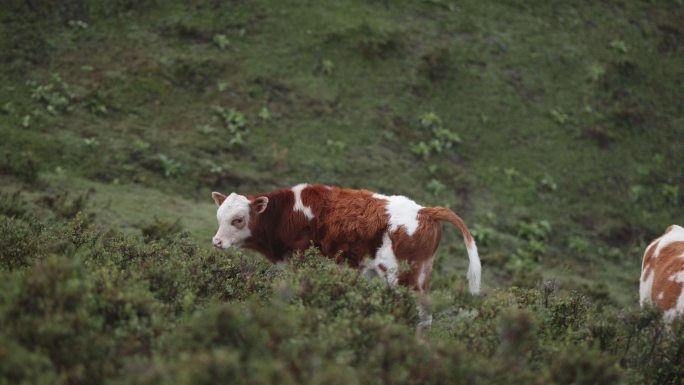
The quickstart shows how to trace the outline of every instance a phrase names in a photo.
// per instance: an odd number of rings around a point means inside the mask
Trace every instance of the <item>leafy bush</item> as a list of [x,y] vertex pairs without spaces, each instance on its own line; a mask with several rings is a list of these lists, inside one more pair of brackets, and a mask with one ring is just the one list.
[[230,137],[228,144],[231,147],[238,147],[245,144],[245,138],[248,133],[247,124],[247,120],[244,114],[234,109],[226,109],[220,106],[215,106],[212,108],[228,130]]
[[27,266],[36,258],[45,254],[45,246],[42,231],[42,227],[34,221],[25,221],[21,219],[0,215],[0,242],[0,267],[11,270]]
[[548,221],[544,220],[538,221],[532,221],[528,222],[524,221],[519,222],[517,226],[518,228],[517,233],[519,237],[529,240],[538,240],[540,241],[547,240],[550,234],[552,229],[551,225]]
[[83,212],[90,198],[92,191],[80,194],[73,199],[69,199],[70,192],[66,191],[61,191],[51,194],[47,194],[43,196],[42,200],[51,211],[59,218],[68,219],[74,218],[78,213]]
[[21,217],[26,213],[25,205],[24,201],[20,197],[21,192],[22,191],[18,190],[13,193],[8,193],[0,192],[0,215],[4,215],[12,218]]
[[[449,383],[626,383],[675,384],[681,377],[684,340],[684,321],[665,327],[658,311],[614,309],[582,293],[544,292],[538,288],[494,290],[478,298],[463,292],[445,297],[444,287],[434,293],[442,300],[436,311],[434,327],[423,340],[415,337],[417,295],[406,288],[391,288],[381,279],[367,279],[358,271],[324,258],[313,248],[290,259],[288,266],[278,266],[234,252],[222,253],[201,248],[173,230],[174,224],[153,225],[148,240],[94,227],[82,212],[67,221],[54,219],[49,225],[22,218],[0,217],[0,383],[217,383],[424,383],[430,384]],[[549,233],[541,226],[542,231],[529,231],[530,237],[545,237]]]
[[169,178],[174,176],[178,174],[182,167],[182,163],[178,161],[171,158],[164,154],[158,154],[157,157],[158,160],[165,177]]
[[141,229],[145,242],[156,241],[164,239],[168,239],[180,233],[183,229],[179,219],[172,222],[160,220],[155,217],[153,221],[144,225]]
[[53,74],[51,78],[51,82],[46,84],[39,84],[34,81],[28,81],[27,85],[32,88],[31,95],[32,99],[44,105],[47,112],[54,115],[63,112],[69,112],[73,110],[73,102],[76,96],[71,87],[67,82],[63,80],[59,74]]
[[[150,348],[150,338],[154,333],[152,325],[156,305],[150,295],[115,270],[102,268],[86,272],[77,259],[52,257],[37,263],[23,275],[13,275],[1,283],[2,309],[0,320],[4,333],[26,350],[40,353],[32,359],[43,361],[47,370],[56,372],[63,381],[73,383],[86,383],[99,382],[115,373],[117,366],[125,356],[142,352]],[[17,367],[9,369],[19,372],[22,364],[17,362]]]
[[432,154],[437,153],[437,154],[441,153],[445,150],[449,149],[455,144],[461,143],[461,139],[458,134],[443,127],[443,121],[436,113],[432,112],[422,114],[419,118],[419,124],[423,130],[430,130],[431,138],[426,141],[420,141],[416,144],[412,144],[411,149],[413,153],[426,159]]
[[474,224],[471,229],[471,233],[475,240],[478,247],[487,246],[492,238],[494,237],[496,230],[490,227],[479,224]]
[[213,38],[213,42],[219,49],[223,49],[227,48],[230,44],[230,41],[226,35],[222,34],[215,34]]
[[554,384],[574,384],[578,385],[605,384],[619,384],[621,372],[614,358],[602,354],[598,351],[581,348],[563,350],[562,352],[551,365],[551,378]]

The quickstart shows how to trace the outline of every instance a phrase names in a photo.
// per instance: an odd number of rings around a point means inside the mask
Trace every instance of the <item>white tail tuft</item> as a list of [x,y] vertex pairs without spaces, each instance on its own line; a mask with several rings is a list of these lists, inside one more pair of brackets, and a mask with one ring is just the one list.
[[481,276],[481,264],[476,244],[472,237],[466,246],[469,258],[469,266],[467,276],[469,284],[469,290],[471,294],[479,294],[480,290]]

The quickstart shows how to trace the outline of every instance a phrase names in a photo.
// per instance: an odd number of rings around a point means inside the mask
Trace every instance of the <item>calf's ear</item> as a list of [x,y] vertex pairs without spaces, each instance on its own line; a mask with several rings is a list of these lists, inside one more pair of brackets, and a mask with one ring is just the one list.
[[212,194],[211,194],[213,199],[217,205],[218,206],[220,206],[222,203],[226,198],[227,197],[223,194],[219,192],[212,192]]
[[253,201],[253,204],[256,211],[256,213],[262,213],[266,210],[268,203],[268,198],[264,196],[260,196]]

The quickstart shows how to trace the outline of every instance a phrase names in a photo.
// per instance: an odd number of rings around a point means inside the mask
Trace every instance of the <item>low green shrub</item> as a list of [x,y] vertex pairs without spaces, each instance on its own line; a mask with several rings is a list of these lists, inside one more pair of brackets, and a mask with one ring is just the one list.
[[[53,256],[37,262],[24,273],[5,277],[0,284],[1,301],[0,324],[5,336],[11,336],[11,343],[20,345],[23,350],[36,354],[27,354],[30,363],[40,363],[46,369],[55,371],[60,381],[74,384],[99,382],[115,373],[123,357],[150,349],[150,339],[155,333],[153,326],[156,305],[154,300],[144,288],[126,279],[122,274],[113,269],[102,268],[89,271],[76,259]],[[20,374],[24,363],[16,361],[15,366],[8,366],[5,370]]]
[[0,215],[4,215],[13,218],[22,217],[26,212],[25,206],[25,202],[21,198],[20,193],[22,191],[18,190],[13,193],[0,193]]
[[615,359],[602,353],[599,351],[581,348],[565,349],[560,351],[557,357],[551,362],[550,371],[550,376],[553,383],[558,384],[572,384],[581,385],[604,384],[620,384],[621,371],[617,364]]
[[201,248],[185,237],[169,231],[157,240],[94,227],[85,214],[80,213],[68,220],[53,218],[47,224],[23,217],[0,217],[0,384],[94,383],[129,384],[213,383],[310,384],[463,383],[506,384],[553,383],[564,384],[617,383],[676,384],[682,377],[684,321],[665,328],[660,314],[652,309],[616,309],[581,292],[554,291],[552,297],[538,286],[495,290],[476,297],[454,289],[455,276],[439,279],[435,286],[435,323],[423,339],[416,338],[418,296],[404,288],[391,288],[381,279],[365,279],[358,271],[321,256],[315,248],[291,258],[287,266],[275,266],[260,258],[250,258],[237,251],[220,252]]
[[92,191],[80,194],[70,200],[68,191],[60,191],[58,192],[44,195],[42,199],[43,203],[58,217],[64,219],[72,219],[79,213],[83,212],[90,198]]
[[0,248],[0,268],[5,269],[12,270],[30,265],[33,260],[44,255],[46,251],[45,242],[42,226],[33,220],[26,220],[0,215]]
[[174,236],[182,232],[183,228],[179,219],[173,222],[161,220],[155,217],[153,221],[146,224],[141,228],[143,238],[146,242],[155,241],[172,238]]

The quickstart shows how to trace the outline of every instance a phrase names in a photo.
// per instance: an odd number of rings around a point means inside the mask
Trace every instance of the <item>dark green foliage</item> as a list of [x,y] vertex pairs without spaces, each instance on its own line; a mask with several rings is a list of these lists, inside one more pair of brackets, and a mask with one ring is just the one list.
[[87,204],[92,191],[87,192],[70,199],[69,196],[70,195],[69,191],[62,191],[51,194],[44,195],[42,199],[44,203],[58,218],[67,219],[72,219],[79,213],[83,212]]
[[33,259],[37,258],[45,253],[45,240],[42,231],[42,226],[34,220],[26,220],[0,215],[0,234],[2,235],[0,239],[0,264],[3,268],[11,270],[29,265]]
[[[284,287],[285,292],[293,290],[295,294],[295,298],[307,307],[320,308],[333,315],[343,315],[347,318],[356,318],[360,321],[374,314],[383,314],[390,319],[412,325],[417,322],[417,316],[415,312],[415,303],[409,294],[404,290],[396,291],[380,280],[369,283],[359,272],[328,263],[322,263],[316,250],[312,249],[300,257],[301,261],[292,261],[298,273],[295,281],[290,283],[290,288]],[[333,274],[336,279],[319,279],[316,277],[325,277]],[[357,291],[349,292],[348,287],[356,287]],[[357,303],[354,308],[349,308],[349,303]]]
[[38,84],[32,81],[27,82],[27,84],[31,89],[31,99],[39,103],[44,106],[47,112],[54,115],[60,113],[69,112],[74,108],[71,104],[75,96],[71,88],[60,76],[55,74],[52,77],[50,82],[46,84]]
[[13,193],[0,193],[0,215],[3,215],[12,218],[22,217],[26,212],[25,206],[25,202],[20,197],[21,192],[22,191],[18,190]]
[[417,318],[415,294],[405,289],[390,289],[384,281],[363,279],[359,272],[321,257],[314,248],[292,259],[287,267],[277,267],[260,260],[253,261],[238,254],[224,254],[200,249],[185,237],[169,236],[146,243],[118,232],[95,230],[80,214],[68,222],[60,221],[50,227],[3,216],[1,240],[3,253],[0,276],[0,383],[87,383],[107,381],[114,383],[322,383],[473,383],[528,383],[591,384],[632,383],[675,384],[681,377],[683,322],[676,323],[668,330],[652,310],[617,313],[617,309],[596,307],[583,295],[561,292],[544,301],[540,289],[495,290],[480,298],[464,294],[449,299],[449,311],[437,311],[433,329],[423,341],[414,336]]
[[129,0],[99,1],[71,0],[56,2],[49,0],[8,0],[3,3],[3,8],[0,14],[0,31],[4,38],[0,40],[0,64],[5,69],[19,71],[28,65],[44,63],[54,48],[49,38],[51,33],[64,27],[78,28],[82,26],[88,27],[88,23],[93,19],[100,17],[111,17],[121,13],[145,9],[156,0],[133,1]]
[[653,351],[653,356],[648,360],[651,365],[646,368],[646,378],[656,383],[669,384],[675,384],[682,381],[684,377],[684,369],[681,364],[684,360],[684,322],[680,319],[672,329],[664,331],[656,340],[657,345]]
[[552,303],[548,308],[549,316],[546,321],[545,330],[553,337],[557,337],[570,331],[575,330],[585,324],[589,303],[586,298],[581,295],[576,294],[566,299],[561,299]]
[[[55,375],[70,383],[84,383],[99,382],[115,373],[117,367],[125,356],[141,353],[150,349],[150,339],[154,333],[152,327],[155,304],[149,294],[133,281],[127,281],[123,275],[113,270],[102,268],[87,270],[82,267],[80,260],[54,256],[36,263],[23,274],[7,275],[2,283],[0,324],[4,333],[23,349],[39,353],[38,357],[27,355],[29,362],[42,361],[47,375]],[[20,372],[24,362],[15,362],[15,367],[7,367],[7,371]]]
[[385,59],[389,56],[401,52],[406,41],[405,33],[399,29],[382,25],[371,24],[363,22],[355,27],[330,32],[326,39],[329,43],[347,45],[353,50],[359,52],[366,57],[370,59]]
[[684,354],[682,350],[684,343],[684,323],[681,319],[674,323],[668,328],[660,323],[661,313],[652,308],[648,308],[644,312],[630,312],[618,320],[624,328],[618,328],[619,333],[625,333],[620,336],[625,347],[623,352],[617,350],[617,354],[621,354],[621,360],[631,366],[640,370],[633,376],[644,382],[668,384],[679,384],[684,376],[684,368],[675,362],[681,362]]
[[11,151],[11,152],[0,153],[0,172],[15,176],[24,182],[30,184],[36,182],[38,178],[39,162],[35,156],[30,152]]
[[418,69],[419,72],[433,82],[443,81],[453,76],[455,71],[453,59],[452,57],[453,53],[449,48],[450,47],[439,46],[424,54],[421,58],[422,62]]
[[560,384],[590,385],[595,384],[619,384],[621,372],[614,359],[605,356],[596,351],[581,348],[579,349],[569,349],[564,351],[559,355],[555,359],[551,366],[551,378],[553,383]]
[[[0,363],[0,384],[107,383],[304,383],[327,384],[449,383],[518,384],[585,383],[676,384],[682,380],[682,323],[665,328],[657,311],[636,309],[639,262],[645,245],[681,217],[684,189],[682,90],[682,1],[533,2],[489,1],[351,1],[5,0],[0,7]],[[252,193],[276,189],[302,182],[323,183],[407,195],[423,205],[452,206],[474,231],[483,258],[485,295],[473,298],[465,291],[462,241],[452,228],[445,231],[432,282],[435,323],[423,342],[414,337],[418,298],[412,293],[360,278],[358,272],[322,259],[314,249],[280,268],[248,253],[207,250],[215,224],[209,191]]]
[[179,219],[173,222],[160,220],[155,217],[153,221],[144,225],[141,229],[145,242],[168,239],[180,233],[183,229]]
[[383,58],[393,53],[398,52],[403,48],[404,42],[404,36],[402,31],[398,30],[372,26],[364,23],[354,31],[354,35],[358,40],[358,46],[363,53],[369,57],[378,57]]
[[203,92],[208,87],[214,85],[217,78],[218,78],[226,68],[222,68],[222,64],[215,61],[207,60],[199,61],[191,59],[180,59],[170,66],[168,76],[175,85],[193,90],[197,92]]

